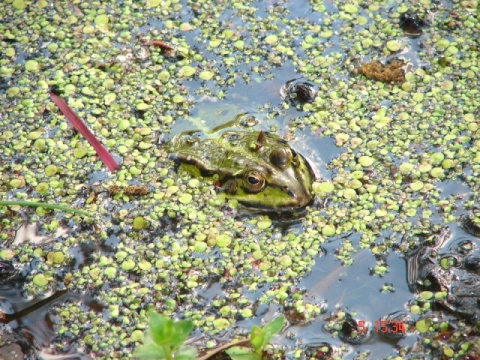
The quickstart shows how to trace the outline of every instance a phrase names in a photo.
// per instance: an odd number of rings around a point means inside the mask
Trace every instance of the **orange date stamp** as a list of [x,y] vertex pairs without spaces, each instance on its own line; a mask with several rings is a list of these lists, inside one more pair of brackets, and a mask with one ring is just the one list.
[[[403,321],[393,320],[388,321],[386,320],[377,320],[374,322],[375,326],[375,332],[378,333],[404,334],[406,332],[405,328],[405,324]],[[360,333],[366,333],[368,330],[367,326],[366,321],[360,319],[357,323],[357,331]]]

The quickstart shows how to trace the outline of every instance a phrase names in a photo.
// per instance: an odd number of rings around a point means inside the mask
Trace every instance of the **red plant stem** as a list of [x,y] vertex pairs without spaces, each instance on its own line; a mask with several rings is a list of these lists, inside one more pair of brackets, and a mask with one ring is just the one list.
[[118,165],[111,155],[97,139],[85,124],[75,113],[68,105],[63,99],[56,95],[52,92],[49,92],[50,97],[60,110],[63,114],[70,122],[93,147],[97,153],[100,158],[107,167],[111,172],[115,171],[118,167]]

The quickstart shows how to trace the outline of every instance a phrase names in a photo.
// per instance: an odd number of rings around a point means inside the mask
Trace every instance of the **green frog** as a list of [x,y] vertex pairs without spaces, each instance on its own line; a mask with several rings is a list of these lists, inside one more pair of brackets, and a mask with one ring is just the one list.
[[195,131],[186,131],[174,137],[170,143],[170,158],[183,165],[187,164],[188,170],[195,175],[200,175],[204,177],[211,177],[224,193],[227,199],[235,199],[244,206],[272,210],[293,210],[303,208],[313,200],[312,184],[315,179],[315,173],[309,162],[300,154],[290,147],[286,141],[277,135],[269,132],[249,130],[230,130],[222,132],[216,137],[211,137],[212,133],[217,135],[224,125],[206,133]]

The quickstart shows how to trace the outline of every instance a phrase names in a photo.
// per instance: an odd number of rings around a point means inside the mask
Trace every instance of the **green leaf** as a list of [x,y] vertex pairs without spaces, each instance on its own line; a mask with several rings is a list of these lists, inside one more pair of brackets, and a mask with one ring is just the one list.
[[250,341],[252,346],[257,354],[261,352],[263,348],[268,342],[265,341],[265,333],[261,327],[260,329],[260,327],[256,325],[252,327],[250,334]]
[[154,343],[148,343],[150,344],[146,344],[142,345],[135,349],[133,356],[140,359],[163,360],[167,359],[166,353],[163,347],[158,345]]
[[235,346],[230,348],[225,351],[229,357],[233,360],[261,360],[261,356],[258,355],[254,353],[253,352],[251,348],[238,346]]
[[188,320],[182,320],[184,321],[179,321],[174,323],[173,326],[171,345],[173,349],[177,349],[188,337],[194,326],[192,321]]
[[149,319],[150,333],[154,342],[160,346],[166,346],[168,351],[173,351],[180,347],[188,337],[194,326],[192,321],[186,320],[175,322],[169,318],[161,314],[154,312],[149,312]]
[[272,337],[282,329],[284,324],[285,319],[283,316],[279,316],[267,323],[261,328],[257,326],[253,326],[250,334],[250,338],[251,344],[254,349],[256,354],[261,354],[261,352],[267,344],[271,341]]
[[174,335],[172,334],[173,322],[172,320],[165,316],[154,312],[149,312],[149,322],[150,332],[155,343],[159,345],[171,345]]
[[193,360],[197,359],[198,352],[197,352],[196,348],[195,348],[191,346],[181,346],[175,353],[175,360]]
[[267,337],[268,335],[267,343],[269,343],[272,337],[276,334],[281,331],[284,325],[285,318],[283,316],[279,316],[274,319],[268,323],[264,325],[263,329],[266,334],[268,334]]

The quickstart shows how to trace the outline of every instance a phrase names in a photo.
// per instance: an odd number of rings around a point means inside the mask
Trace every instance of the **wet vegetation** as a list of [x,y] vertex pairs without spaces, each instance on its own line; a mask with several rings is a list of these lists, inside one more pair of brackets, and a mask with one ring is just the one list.
[[282,330],[285,320],[284,316],[279,316],[261,327],[257,326],[253,326],[250,332],[250,344],[251,348],[239,346],[233,346],[227,349],[226,352],[232,360],[260,360],[264,359],[264,352],[269,344],[273,336]]
[[359,66],[358,72],[363,75],[370,79],[387,83],[397,82],[401,83],[405,81],[405,76],[404,71],[402,68],[405,64],[400,60],[395,59],[388,63],[389,64],[384,65],[376,61],[365,63]]
[[[160,0],[103,2],[6,0],[0,3],[0,199],[0,358],[130,359],[142,345],[152,312],[193,322],[193,329],[186,342],[201,354],[222,349],[282,313],[288,323],[267,346],[268,357],[289,359],[474,358],[479,357],[479,239],[480,152],[478,34],[478,1],[260,1],[213,2],[208,0]],[[212,129],[245,113],[253,129],[277,134],[318,168],[318,179],[311,185],[316,199],[295,217],[249,211],[234,200],[226,200],[211,181],[177,171],[164,145],[174,135],[190,129]],[[68,104],[120,166],[110,173],[92,146],[72,128],[50,96],[51,90]]]
[[134,356],[143,359],[162,359],[169,360],[173,359],[194,360],[197,358],[197,352],[195,348],[183,344],[188,337],[193,328],[193,322],[189,320],[179,321],[175,322],[169,318],[154,312],[149,313],[149,333],[144,340],[144,344],[136,349]]

